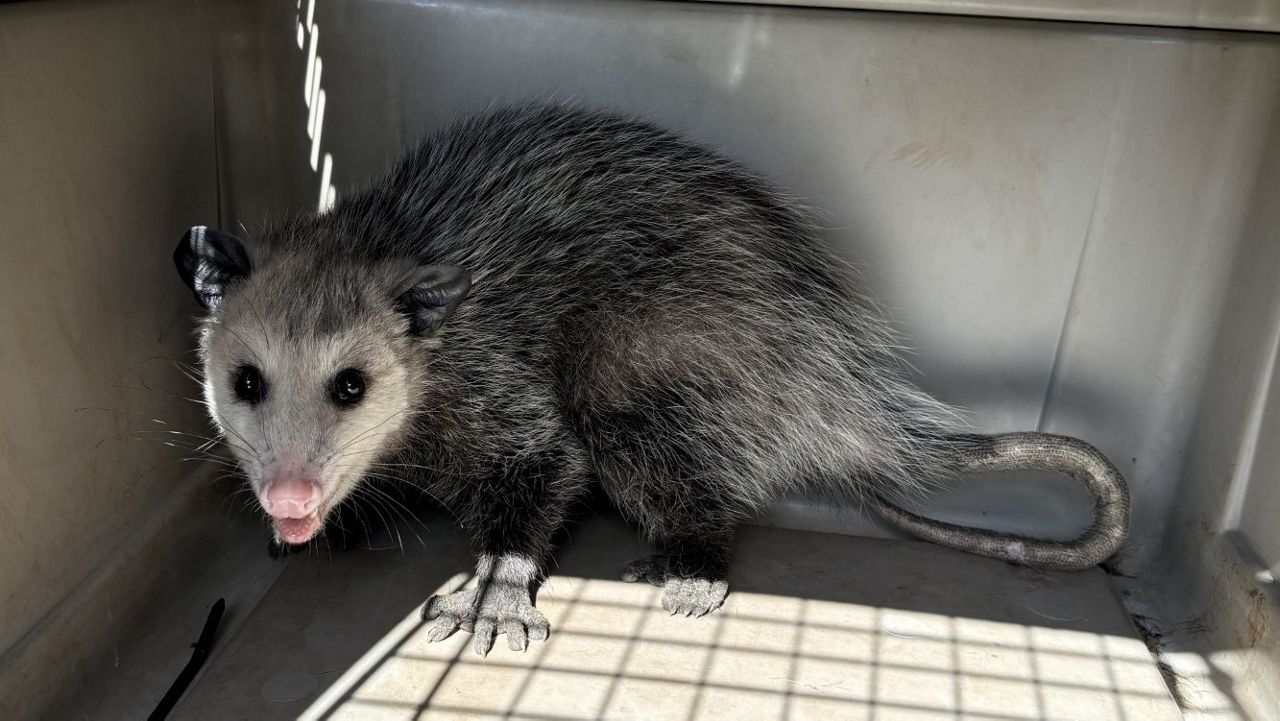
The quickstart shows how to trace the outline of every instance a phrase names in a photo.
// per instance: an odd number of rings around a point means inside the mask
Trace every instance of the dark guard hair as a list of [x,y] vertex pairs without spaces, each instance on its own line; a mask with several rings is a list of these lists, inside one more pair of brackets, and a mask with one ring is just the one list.
[[[911,383],[890,325],[855,285],[855,275],[825,249],[801,206],[733,162],[644,122],[559,106],[533,105],[491,111],[436,132],[373,185],[342,200],[328,213],[295,217],[256,237],[249,251],[207,231],[192,235],[178,248],[178,269],[212,313],[204,334],[211,348],[221,327],[249,339],[264,322],[272,337],[329,337],[355,333],[407,371],[401,393],[407,419],[403,431],[385,432],[368,454],[371,465],[392,461],[451,507],[481,553],[481,594],[433,599],[425,611],[443,636],[458,628],[477,628],[477,646],[486,652],[495,632],[506,632],[514,648],[546,633],[527,592],[571,503],[595,482],[664,552],[629,567],[623,576],[666,584],[666,608],[701,615],[721,604],[733,527],[786,494],[816,494],[865,505],[912,534],[958,549],[1044,568],[1083,569],[1111,557],[1128,533],[1128,494],[1122,477],[1098,451],[1076,439],[1037,433],[982,436],[961,431],[953,411]],[[1054,470],[1081,479],[1095,498],[1094,525],[1079,539],[1062,543],[928,521],[894,505],[960,472],[1017,468]],[[206,376],[220,383],[231,371],[206,347]],[[233,430],[252,443],[257,427],[246,421]],[[276,366],[294,362],[277,350]]]

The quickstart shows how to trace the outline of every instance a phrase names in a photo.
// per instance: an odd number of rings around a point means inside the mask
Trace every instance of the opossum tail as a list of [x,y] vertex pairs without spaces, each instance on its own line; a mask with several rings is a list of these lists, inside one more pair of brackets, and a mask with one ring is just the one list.
[[902,530],[921,539],[962,551],[1038,568],[1058,570],[1083,570],[1106,561],[1120,548],[1127,538],[1130,519],[1130,499],[1127,485],[1122,475],[1104,455],[1089,444],[1071,437],[1034,432],[1017,432],[996,435],[956,437],[956,470],[962,473],[1015,470],[1046,470],[1070,475],[1084,484],[1094,499],[1093,522],[1089,529],[1072,541],[1058,541],[1034,538],[932,520],[912,513],[875,494],[869,494],[865,500],[882,518]]

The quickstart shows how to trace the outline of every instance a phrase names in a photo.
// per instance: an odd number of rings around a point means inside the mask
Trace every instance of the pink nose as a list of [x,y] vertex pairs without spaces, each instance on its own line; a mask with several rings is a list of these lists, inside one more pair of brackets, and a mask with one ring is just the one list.
[[318,507],[322,496],[318,485],[312,481],[295,478],[285,478],[268,484],[263,494],[262,501],[264,509],[275,518],[293,519],[306,517]]

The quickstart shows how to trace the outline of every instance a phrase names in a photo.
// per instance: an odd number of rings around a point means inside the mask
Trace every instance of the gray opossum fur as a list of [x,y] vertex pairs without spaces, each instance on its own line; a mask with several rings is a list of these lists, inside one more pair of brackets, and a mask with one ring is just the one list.
[[[901,341],[847,268],[824,247],[809,211],[737,164],[645,122],[565,106],[540,104],[506,107],[458,122],[432,135],[371,186],[343,198],[327,213],[299,215],[270,227],[244,248],[227,235],[179,246],[179,268],[211,310],[200,331],[207,405],[254,483],[285,448],[317,466],[327,513],[370,474],[409,478],[443,501],[474,540],[485,578],[516,592],[432,600],[424,612],[439,619],[437,636],[477,627],[477,648],[486,651],[498,631],[517,648],[546,627],[520,588],[540,573],[569,506],[596,483],[663,551],[625,574],[667,584],[667,609],[701,615],[720,605],[734,526],[788,494],[820,495],[881,509],[981,463],[997,468],[1012,452],[995,438],[965,433],[956,411],[915,387],[902,360]],[[1114,513],[1095,524],[1091,549],[935,524],[934,541],[1053,568],[1093,565],[1111,554],[1123,539],[1129,506],[1123,486],[1105,478],[1097,484]],[[369,378],[365,401],[336,410],[324,392],[336,372],[350,366]],[[230,389],[232,372],[253,363],[271,390],[257,407],[237,402]],[[1062,447],[1059,437],[1028,434],[1039,446],[1016,465],[1033,466]],[[1067,561],[1056,565],[1026,551],[1046,544]],[[424,303],[433,323],[415,326]],[[973,533],[998,542],[977,549]],[[1115,472],[1103,459],[1096,476]]]

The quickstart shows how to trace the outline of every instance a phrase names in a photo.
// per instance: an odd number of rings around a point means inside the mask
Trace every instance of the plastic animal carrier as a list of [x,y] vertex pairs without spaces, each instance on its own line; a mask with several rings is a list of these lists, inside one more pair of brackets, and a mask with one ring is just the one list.
[[[1280,325],[1280,2],[1214,3],[917,0],[776,2],[274,0],[35,0],[0,5],[0,421],[0,719],[322,719],[501,718],[556,719],[1280,719],[1280,392],[1274,384]],[[346,549],[320,543],[282,556],[270,552],[260,509],[215,445],[192,378],[195,306],[169,260],[175,241],[195,223],[247,232],[289,211],[325,209],[430,130],[496,103],[531,98],[561,99],[645,116],[725,154],[821,210],[824,239],[854,264],[910,343],[918,381],[981,431],[1038,430],[1077,436],[1102,449],[1130,481],[1133,517],[1129,542],[1104,570],[1041,572],[909,540],[856,509],[795,497],[738,533],[728,602],[705,618],[670,617],[659,605],[660,589],[620,581],[619,570],[648,547],[606,504],[578,514],[536,599],[553,631],[526,651],[473,655],[466,632],[431,644],[417,610],[430,595],[468,582],[473,557],[451,516],[410,494],[365,511]],[[1089,522],[1089,501],[1070,477],[1006,473],[957,479],[915,509],[933,518],[1042,537],[1071,538]]]

